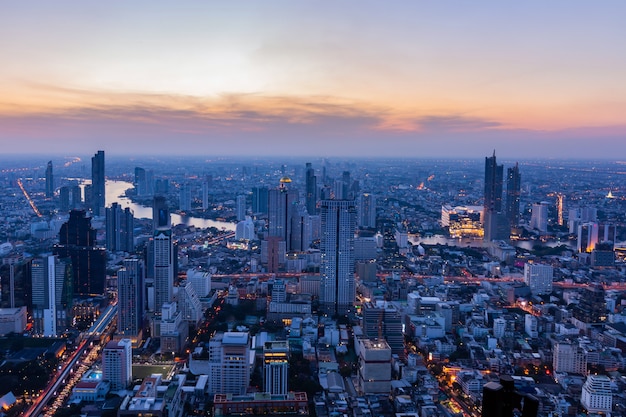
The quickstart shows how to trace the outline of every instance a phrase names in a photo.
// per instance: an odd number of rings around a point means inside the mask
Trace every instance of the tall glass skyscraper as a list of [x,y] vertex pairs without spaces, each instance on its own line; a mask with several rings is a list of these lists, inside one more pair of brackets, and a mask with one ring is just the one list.
[[507,169],[507,180],[506,203],[506,213],[511,227],[516,227],[519,225],[520,215],[520,206],[521,184],[521,177],[518,164],[516,162],[516,165]]
[[145,270],[143,260],[135,258],[128,258],[123,261],[123,266],[118,272],[118,313],[117,330],[119,334],[131,339],[137,339],[141,332],[143,321],[143,313],[144,309],[143,296]]
[[104,151],[100,150],[92,158],[92,176],[91,199],[91,205],[90,207],[95,215],[102,215],[105,205],[105,158]]
[[45,190],[46,198],[52,198],[54,194],[54,187],[53,166],[52,161],[48,161],[46,169],[45,178]]
[[321,222],[322,232],[320,248],[321,256],[320,272],[321,276],[321,307],[327,314],[336,315],[345,315],[353,311],[355,302],[354,255],[354,236],[356,224],[356,208],[353,200],[323,200],[320,205],[321,209]]

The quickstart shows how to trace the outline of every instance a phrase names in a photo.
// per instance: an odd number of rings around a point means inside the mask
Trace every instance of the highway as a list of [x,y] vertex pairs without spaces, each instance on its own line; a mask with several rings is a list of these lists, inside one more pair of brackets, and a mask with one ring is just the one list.
[[81,342],[70,358],[63,364],[61,370],[56,373],[48,385],[30,408],[23,413],[23,417],[39,417],[46,405],[55,395],[74,367],[82,357],[86,350],[90,348],[94,340],[98,340],[103,331],[109,326],[115,317],[117,312],[117,306],[113,305],[108,307],[102,315],[98,319],[86,335],[87,338]]

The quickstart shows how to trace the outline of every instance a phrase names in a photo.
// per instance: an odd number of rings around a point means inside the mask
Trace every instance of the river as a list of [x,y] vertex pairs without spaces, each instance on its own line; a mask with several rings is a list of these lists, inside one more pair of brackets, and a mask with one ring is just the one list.
[[[105,186],[106,197],[107,206],[116,201],[122,208],[128,207],[133,211],[135,218],[143,218],[152,219],[152,207],[148,207],[137,204],[125,196],[125,191],[130,188],[134,187],[132,183],[124,181],[107,180]],[[213,227],[222,230],[235,231],[236,225],[235,223],[213,220],[190,216],[183,216],[171,213],[171,217],[172,225],[181,224],[192,226],[202,229]]]

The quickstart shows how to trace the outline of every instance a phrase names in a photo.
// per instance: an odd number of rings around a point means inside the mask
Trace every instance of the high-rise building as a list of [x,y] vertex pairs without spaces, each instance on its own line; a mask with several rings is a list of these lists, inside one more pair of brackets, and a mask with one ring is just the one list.
[[245,220],[247,210],[246,197],[245,195],[238,195],[236,201],[236,211],[237,221],[241,221]]
[[201,198],[202,210],[208,210],[209,206],[209,189],[210,183],[207,177],[206,176],[202,183],[201,191],[202,193]]
[[357,208],[358,210],[358,226],[364,228],[376,228],[376,199],[374,195],[370,193],[363,193],[359,195]]
[[553,281],[553,267],[549,265],[529,263],[526,263],[524,267],[524,281],[530,288],[532,295],[544,295],[552,293]]
[[128,258],[123,261],[123,267],[119,270],[117,275],[118,289],[118,303],[117,326],[117,332],[122,335],[133,340],[137,340],[140,336],[143,325],[143,319],[144,303],[143,294],[145,275],[145,269],[143,260],[135,258]]
[[364,336],[370,339],[385,339],[391,349],[392,353],[398,355],[401,359],[405,358],[404,345],[404,338],[402,330],[402,314],[396,307],[383,301],[379,303],[370,302],[364,303],[362,312],[363,318],[363,328]]
[[590,284],[583,289],[579,302],[573,309],[573,315],[575,319],[583,323],[590,324],[596,324],[606,322],[607,316],[605,293],[604,288],[599,284]]
[[117,341],[111,341],[106,344],[102,352],[102,378],[109,381],[111,390],[116,391],[125,389],[132,383],[132,343],[130,339],[124,339]]
[[156,230],[160,228],[171,228],[171,220],[169,208],[167,200],[165,196],[159,195],[154,197],[153,202],[153,212],[152,216],[153,222],[153,230],[157,231]]
[[54,194],[54,187],[53,166],[52,161],[48,161],[45,174],[45,192],[46,198],[52,198]]
[[316,213],[317,209],[316,207],[317,201],[317,178],[315,175],[315,171],[312,167],[312,163],[306,163],[305,180],[305,186],[306,190],[305,203],[307,212],[312,215]]
[[191,210],[192,193],[191,192],[191,184],[187,182],[183,182],[180,186],[179,195],[179,209],[182,211],[187,211]]
[[105,156],[104,151],[100,150],[92,157],[92,175],[91,194],[90,207],[95,215],[102,215],[104,211],[105,205]]
[[71,310],[73,298],[70,267],[68,263],[53,256],[48,256],[43,258],[36,258],[32,260],[31,265],[33,329],[34,333],[41,336],[54,337],[58,336],[72,325]]
[[531,217],[530,221],[529,226],[532,229],[538,230],[540,232],[547,232],[548,225],[549,203],[547,202],[539,202],[532,205]]
[[561,341],[556,343],[553,348],[553,368],[554,372],[563,373],[573,373],[583,375],[587,373],[587,356],[585,350],[578,345],[569,342]]
[[613,396],[611,379],[605,375],[588,375],[586,381],[583,385],[582,391],[580,399],[581,404],[586,410],[590,414],[611,415],[612,409],[612,400]]
[[506,216],[502,211],[503,175],[503,166],[497,164],[495,150],[493,156],[485,158],[484,205],[483,219],[484,223],[484,240],[489,242],[495,240],[507,240],[509,237],[510,228],[507,223]]
[[287,244],[287,251],[290,251],[291,218],[295,211],[298,200],[298,192],[294,190],[290,190],[287,185],[291,183],[291,179],[287,177],[281,178],[279,187],[269,191],[268,210],[268,235],[274,237],[278,237]]
[[134,187],[138,196],[143,196],[148,195],[148,190],[146,178],[146,169],[139,167],[135,167]]
[[264,392],[274,395],[278,394],[281,395],[287,394],[288,390],[288,377],[289,355],[289,345],[287,341],[267,341],[263,347],[264,369]]
[[91,218],[86,216],[85,210],[71,210],[68,221],[62,225],[59,234],[59,244],[54,246],[54,253],[62,259],[67,258],[71,259],[74,294],[83,295],[98,295],[104,293],[106,281],[106,249],[96,246],[96,230],[91,227]]
[[557,223],[560,227],[564,225],[564,195],[559,193],[557,196],[557,202],[556,206],[557,210]]
[[599,227],[598,223],[594,222],[589,222],[578,225],[578,232],[577,249],[579,253],[585,252],[590,253],[594,250],[599,241]]
[[253,213],[260,214],[268,214],[268,209],[269,191],[267,187],[252,187],[252,209]]
[[391,376],[392,372],[391,361],[392,355],[391,350],[386,341],[380,340],[360,339],[359,358],[358,381],[358,389],[361,394],[388,394],[391,388]]
[[172,301],[173,297],[174,273],[172,231],[170,228],[160,228],[155,230],[152,244],[154,253],[153,262],[154,262],[153,271],[154,292],[155,302],[154,311],[159,314],[163,305]]
[[250,342],[249,333],[245,332],[218,332],[209,340],[209,348],[208,391],[210,395],[218,393],[240,395],[245,393],[249,384],[250,376],[249,356],[250,348],[249,346]]
[[344,315],[353,311],[355,299],[354,258],[354,237],[356,221],[356,209],[353,200],[323,200],[320,205],[321,211],[321,223],[322,233],[320,247],[321,254],[320,273],[322,278],[321,289],[321,301],[323,309],[329,314]]
[[519,225],[520,215],[520,207],[521,185],[521,177],[518,164],[516,162],[516,165],[507,169],[507,179],[506,202],[506,214],[511,227],[516,227]]
[[115,201],[109,208],[106,208],[106,249],[114,252],[118,251],[131,252],[134,250],[134,218],[133,213],[128,207],[124,209]]

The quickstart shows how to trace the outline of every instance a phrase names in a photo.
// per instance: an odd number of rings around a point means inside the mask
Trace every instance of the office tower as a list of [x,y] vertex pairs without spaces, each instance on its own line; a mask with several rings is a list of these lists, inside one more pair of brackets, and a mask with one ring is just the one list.
[[169,179],[165,178],[159,178],[154,181],[154,193],[160,195],[167,195],[169,192]]
[[283,395],[288,393],[288,378],[289,356],[289,345],[287,341],[267,341],[263,348],[264,370],[264,392],[274,395]]
[[305,198],[305,203],[307,212],[312,215],[316,213],[317,209],[316,207],[317,201],[317,179],[315,175],[315,171],[312,167],[312,163],[306,163],[305,180],[305,189],[306,193]]
[[208,393],[212,395],[216,393],[240,395],[246,393],[250,378],[249,354],[250,350],[249,346],[250,338],[248,332],[218,332],[209,340],[209,368],[207,374],[209,375],[208,384]]
[[611,379],[605,375],[588,375],[586,381],[583,385],[582,391],[580,399],[581,404],[589,415],[593,414],[598,415],[605,415],[610,416],[613,410],[612,403],[613,396]]
[[253,213],[258,214],[268,214],[268,207],[269,191],[267,187],[252,187],[252,209]]
[[110,207],[105,209],[106,215],[106,249],[114,252],[119,251],[132,252],[134,249],[134,217],[132,212],[129,207],[122,209],[120,205],[115,202]]
[[532,205],[531,217],[529,225],[531,229],[539,230],[537,231],[546,233],[548,229],[548,224],[549,202],[537,202]]
[[104,210],[105,204],[105,156],[104,151],[99,150],[92,158],[92,175],[91,194],[90,207],[95,215],[102,215]]
[[507,221],[506,216],[502,211],[503,175],[503,166],[497,164],[495,150],[493,156],[485,158],[485,173],[484,196],[484,211],[483,215],[484,227],[484,240],[489,242],[495,240],[508,240],[510,236],[510,227]]
[[573,310],[573,315],[575,319],[583,323],[590,324],[596,324],[605,322],[607,318],[605,292],[601,284],[590,284],[585,288],[583,289],[578,303]]
[[206,176],[204,180],[203,179],[201,190],[202,194],[201,196],[202,210],[208,210],[209,206],[209,181]]
[[372,229],[376,228],[376,198],[373,194],[369,193],[363,193],[359,195],[357,208],[358,210],[358,226],[362,228],[370,228]]
[[163,305],[172,301],[173,297],[174,273],[173,256],[172,233],[171,229],[167,228],[160,228],[154,231],[153,244],[152,242],[154,255],[153,260],[154,264],[153,269],[153,274],[155,301],[154,311],[159,314]]
[[130,339],[123,339],[118,341],[111,341],[106,344],[102,352],[102,379],[110,381],[110,389],[113,391],[124,390],[132,383],[132,343]]
[[70,208],[70,187],[66,186],[64,186],[59,188],[59,205],[60,211],[64,212],[69,210]]
[[72,325],[71,309],[73,300],[70,266],[66,261],[60,260],[55,256],[46,256],[48,257],[32,259],[31,266],[32,296],[34,333],[42,336],[51,337],[57,337]]
[[179,209],[182,211],[187,211],[191,210],[191,185],[187,182],[185,182],[180,185],[179,196]]
[[578,232],[577,249],[579,253],[587,252],[588,253],[592,252],[599,241],[599,227],[598,223],[594,222],[589,222],[578,225]]
[[553,267],[549,265],[526,263],[524,267],[524,281],[530,288],[532,295],[546,295],[552,293],[553,281]]
[[273,237],[277,237],[286,243],[286,250],[291,252],[291,219],[296,211],[299,198],[297,190],[289,190],[287,185],[291,183],[291,179],[287,177],[281,178],[279,187],[269,191],[268,210],[268,236]]
[[48,161],[45,174],[45,192],[46,198],[52,198],[54,194],[54,187],[53,166],[52,161]]
[[118,334],[122,335],[129,339],[136,340],[140,338],[143,325],[143,317],[144,305],[143,294],[145,275],[145,268],[143,260],[135,258],[128,258],[123,261],[123,267],[119,270],[117,275],[118,289],[118,301],[117,330]]
[[275,302],[279,302],[282,303],[286,302],[286,285],[284,281],[282,280],[276,280],[273,284],[271,292],[271,300]]
[[62,259],[69,258],[72,264],[73,286],[74,295],[90,295],[103,294],[105,290],[106,270],[106,249],[96,246],[96,230],[91,227],[91,218],[86,216],[85,210],[71,210],[68,221],[62,225],[59,234],[59,244],[54,246],[54,253]]
[[171,228],[171,220],[169,208],[167,200],[165,196],[159,195],[154,197],[153,202],[153,211],[152,215],[153,223],[153,230],[156,230],[160,228]]
[[135,167],[134,174],[134,185],[136,192],[137,196],[144,196],[149,194],[147,192],[148,190],[146,178],[146,169],[139,167]]
[[506,214],[511,228],[518,227],[520,218],[520,206],[521,184],[521,177],[518,164],[516,162],[516,165],[507,169],[507,180],[506,203]]
[[21,256],[8,256],[3,259],[3,263],[0,266],[0,280],[1,284],[0,291],[0,308],[14,308],[24,306],[28,307],[28,311],[32,311],[32,298],[31,259],[26,260]]
[[382,339],[386,340],[393,354],[398,355],[401,359],[405,359],[404,344],[404,338],[402,330],[402,315],[398,309],[385,301],[377,303],[369,302],[364,303],[362,312],[363,318],[363,330],[364,336],[370,339]]
[[321,254],[320,273],[322,278],[321,289],[321,301],[323,310],[328,314],[335,315],[345,315],[354,310],[355,294],[354,267],[354,237],[356,221],[356,209],[353,201],[343,200],[323,200],[320,205],[321,211],[321,225],[322,233],[320,247]]
[[236,211],[237,221],[241,221],[245,220],[247,209],[246,200],[246,196],[244,195],[238,195],[236,199]]

